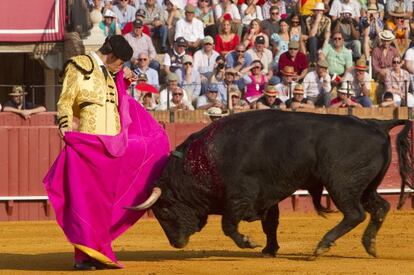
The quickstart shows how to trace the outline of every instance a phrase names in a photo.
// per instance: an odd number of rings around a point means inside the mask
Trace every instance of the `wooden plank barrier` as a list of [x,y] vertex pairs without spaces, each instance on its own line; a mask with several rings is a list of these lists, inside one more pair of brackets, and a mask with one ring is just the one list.
[[[46,196],[42,182],[43,178],[64,145],[58,134],[55,124],[55,113],[50,112],[34,115],[28,120],[22,119],[19,115],[8,113],[0,113],[0,165],[0,221],[15,220],[42,220],[53,219],[54,215]],[[173,150],[191,134],[203,128],[211,122],[202,110],[195,111],[159,112],[149,112],[164,127],[169,137],[171,150]],[[392,160],[388,171],[380,187],[380,191],[395,206],[398,196],[396,196],[400,183],[397,155],[395,149],[394,139],[402,126],[393,129],[390,133],[392,141]],[[397,118],[406,119],[410,116],[410,110],[406,108],[363,108],[351,110],[353,115],[366,118],[387,119]],[[293,208],[299,211],[314,211],[308,194],[298,190],[292,198],[284,201],[279,205],[283,209],[289,211]],[[347,115],[350,111],[345,108],[339,109],[322,108],[313,110],[292,110],[299,112],[314,112],[324,114],[332,114]],[[414,196],[411,192],[408,202],[405,207],[414,207]],[[325,195],[326,204],[330,204],[329,196]],[[414,154],[414,145],[411,150]]]

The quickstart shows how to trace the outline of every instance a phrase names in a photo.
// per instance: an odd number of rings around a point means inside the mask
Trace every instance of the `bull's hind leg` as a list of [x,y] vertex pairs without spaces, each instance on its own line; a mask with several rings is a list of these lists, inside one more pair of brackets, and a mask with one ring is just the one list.
[[316,257],[328,251],[335,241],[342,236],[354,228],[359,224],[365,219],[365,214],[364,210],[362,206],[359,202],[335,202],[339,210],[343,213],[344,217],[341,222],[327,233],[322,239],[319,243],[314,253]]
[[376,257],[376,245],[375,247],[376,240],[376,236],[383,223],[384,220],[390,208],[390,204],[385,200],[375,191],[365,194],[362,198],[362,203],[364,208],[371,216],[370,221],[363,235],[362,239],[362,243],[368,254]]
[[234,206],[228,206],[223,214],[222,219],[222,228],[225,235],[230,237],[235,242],[238,247],[243,248],[255,248],[260,246],[255,243],[246,235],[239,233],[238,228],[239,223],[246,217],[246,213],[250,208],[250,203],[243,203],[237,200],[237,206],[233,205]]
[[277,250],[278,252],[279,246],[277,240],[277,229],[279,222],[279,209],[277,204],[276,204],[270,208],[267,213],[264,219],[262,219],[262,226],[263,230],[266,235],[267,239],[266,246],[261,252],[265,255],[276,256]]

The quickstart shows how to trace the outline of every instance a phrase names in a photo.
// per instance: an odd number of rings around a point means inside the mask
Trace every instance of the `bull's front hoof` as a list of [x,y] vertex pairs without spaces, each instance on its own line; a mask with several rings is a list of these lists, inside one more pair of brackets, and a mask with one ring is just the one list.
[[276,257],[277,251],[277,249],[274,249],[266,247],[262,250],[262,257],[269,258]]
[[243,243],[241,248],[254,248],[261,247],[261,245],[257,244],[247,236],[244,236],[243,239]]
[[371,239],[363,238],[362,241],[362,243],[365,249],[368,254],[374,257],[377,257],[376,248],[376,239]]
[[329,251],[330,249],[330,247],[329,246],[326,246],[322,247],[317,247],[317,248],[314,252],[314,256],[317,257]]

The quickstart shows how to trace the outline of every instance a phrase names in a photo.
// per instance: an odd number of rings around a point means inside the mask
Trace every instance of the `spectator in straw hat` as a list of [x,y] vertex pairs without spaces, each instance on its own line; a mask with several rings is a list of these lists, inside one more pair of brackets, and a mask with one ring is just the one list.
[[352,86],[345,82],[342,82],[342,83],[338,90],[337,91],[337,97],[333,99],[332,100],[330,106],[331,107],[337,108],[354,107],[362,107],[362,105],[357,102],[353,97],[355,94],[353,90],[352,91]]
[[245,110],[251,109],[248,103],[241,98],[241,94],[240,90],[236,87],[234,87],[230,89],[229,97],[230,96],[229,108],[236,111]]
[[372,107],[372,102],[370,98],[371,92],[371,79],[368,73],[366,72],[368,68],[366,65],[366,61],[363,57],[356,62],[353,70],[345,75],[343,79],[343,83],[344,82],[350,83],[352,89],[355,93],[356,100],[364,107]]
[[296,84],[295,80],[294,82],[294,77],[296,74],[293,67],[291,66],[286,66],[281,72],[283,76],[282,78],[282,82],[278,84],[275,86],[278,92],[279,98],[284,102],[288,100],[288,99],[292,97],[292,93],[293,89]]
[[296,84],[293,91],[293,97],[285,102],[287,108],[295,109],[302,108],[315,108],[315,107],[312,101],[308,99],[304,96],[304,89],[302,85],[300,84]]
[[45,112],[46,108],[42,106],[37,106],[30,102],[26,102],[23,97],[27,94],[22,86],[13,86],[12,91],[13,92],[9,93],[10,98],[7,102],[3,104],[3,111],[6,112],[12,112],[18,114],[24,118],[24,119],[28,119],[32,116],[31,115],[36,113]]
[[391,16],[386,22],[386,29],[391,30],[395,36],[394,44],[399,51],[400,55],[402,57],[409,46],[411,41],[410,38],[410,32],[409,17],[408,13],[404,11],[403,7],[397,6],[393,12],[389,12]]
[[285,109],[286,107],[282,100],[278,98],[278,94],[277,90],[275,86],[270,85],[268,86],[267,86],[265,91],[262,97],[258,99],[258,100],[255,105],[255,109]]
[[389,30],[385,30],[379,33],[379,37],[381,41],[379,45],[373,49],[372,54],[372,60],[373,76],[378,80],[384,80],[389,71],[392,67],[392,62],[395,57],[399,56],[398,50],[395,47],[391,46],[392,42],[395,38],[394,34]]
[[303,83],[305,93],[306,97],[310,100],[317,106],[323,106],[328,107],[330,103],[331,97],[330,99],[331,85],[331,78],[328,71],[329,64],[324,60],[319,60],[316,67],[316,70],[309,72],[305,77]]
[[228,113],[224,113],[222,109],[218,107],[210,107],[204,114],[209,116],[212,122],[219,119],[223,117],[228,115]]
[[318,56],[318,51],[323,45],[329,41],[331,28],[331,19],[324,15],[325,7],[324,3],[318,1],[312,9],[313,15],[306,19],[306,32],[307,36],[302,36],[307,39],[307,43],[309,50],[310,63],[316,63]]

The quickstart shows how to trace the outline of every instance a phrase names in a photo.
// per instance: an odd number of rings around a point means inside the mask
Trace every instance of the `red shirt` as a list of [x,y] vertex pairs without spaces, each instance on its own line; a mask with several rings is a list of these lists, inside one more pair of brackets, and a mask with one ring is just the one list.
[[[128,22],[124,27],[121,32],[122,34],[123,35],[124,35],[133,31],[134,27],[133,26],[133,22]],[[146,34],[151,37],[150,30],[148,26],[147,25],[143,25],[143,33]]]
[[297,74],[298,75],[299,75],[303,72],[302,71],[308,68],[308,60],[305,54],[298,52],[296,56],[295,60],[292,61],[290,57],[289,52],[282,53],[279,59],[279,73],[283,70],[285,66],[292,66]]
[[222,51],[231,51],[235,49],[235,48],[240,42],[239,36],[236,34],[231,41],[225,42],[222,40],[221,36],[217,34],[215,38],[216,38],[215,43],[215,50],[221,54]]
[[[339,97],[335,97],[337,98],[332,99],[330,103],[330,105],[333,105],[338,103],[342,101],[343,100]],[[342,104],[338,107],[343,108],[348,107],[348,105],[346,104]],[[355,99],[351,98],[351,101],[355,103],[358,102]]]

